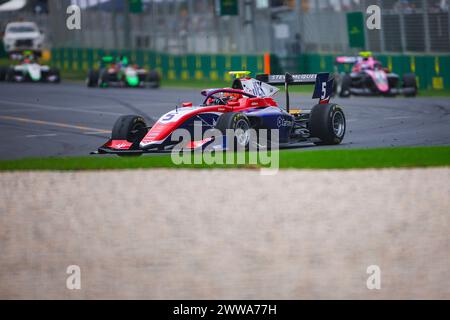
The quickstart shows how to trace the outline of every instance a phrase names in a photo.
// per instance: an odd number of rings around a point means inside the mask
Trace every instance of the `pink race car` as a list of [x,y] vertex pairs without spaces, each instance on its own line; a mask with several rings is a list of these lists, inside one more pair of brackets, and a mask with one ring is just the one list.
[[352,69],[350,73],[337,73],[335,79],[334,94],[343,97],[350,97],[351,95],[368,96],[394,96],[402,94],[408,97],[414,97],[418,94],[417,82],[415,74],[404,74],[400,82],[400,76],[391,72],[387,68],[383,68],[381,63],[373,57],[370,52],[362,52],[359,56],[355,57],[342,56],[336,58],[336,64],[353,64]]

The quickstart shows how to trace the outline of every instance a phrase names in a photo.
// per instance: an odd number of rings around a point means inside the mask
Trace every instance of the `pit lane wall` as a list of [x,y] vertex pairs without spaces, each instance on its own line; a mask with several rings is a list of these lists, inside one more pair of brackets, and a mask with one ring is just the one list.
[[[276,55],[270,55],[270,59],[265,54],[257,55],[175,55],[138,50],[121,51],[115,50],[64,48],[57,48],[52,50],[52,60],[53,64],[63,70],[71,72],[85,72],[97,64],[100,58],[105,55],[115,55],[124,54],[130,57],[133,62],[151,69],[157,69],[166,80],[199,80],[208,81],[223,80],[230,81],[229,70],[246,70],[251,71],[253,75],[270,71],[274,74],[288,72],[299,73],[333,72],[335,68],[335,58],[340,54],[303,54],[293,58],[295,63],[287,70],[282,67],[283,63]],[[424,89],[450,89],[450,55],[398,55],[376,54],[377,58],[394,72],[402,75],[406,73],[415,73],[418,78],[419,88]],[[339,66],[339,71],[350,71],[350,66]]]

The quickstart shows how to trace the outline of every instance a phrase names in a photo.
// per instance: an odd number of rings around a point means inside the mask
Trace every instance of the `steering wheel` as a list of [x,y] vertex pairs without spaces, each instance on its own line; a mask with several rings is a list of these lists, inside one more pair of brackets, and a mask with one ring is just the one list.
[[215,106],[216,105],[226,105],[227,103],[223,98],[217,97],[214,95],[213,95],[209,97],[208,101],[212,99]]

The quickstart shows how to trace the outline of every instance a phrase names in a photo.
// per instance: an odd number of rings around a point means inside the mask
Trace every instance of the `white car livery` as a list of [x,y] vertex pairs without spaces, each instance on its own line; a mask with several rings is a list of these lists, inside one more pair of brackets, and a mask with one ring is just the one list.
[[12,66],[8,68],[0,68],[0,81],[19,82],[41,82],[58,83],[61,81],[59,69],[51,68],[46,65],[41,65],[35,62],[30,61],[30,62],[25,61],[18,65]]

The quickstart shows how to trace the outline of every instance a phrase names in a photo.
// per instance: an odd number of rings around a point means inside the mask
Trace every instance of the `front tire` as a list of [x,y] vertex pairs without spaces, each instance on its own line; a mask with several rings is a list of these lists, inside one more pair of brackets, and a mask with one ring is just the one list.
[[[113,128],[112,133],[111,140],[125,140],[129,142],[133,143],[131,150],[138,150],[140,142],[145,136],[148,132],[148,127],[143,117],[132,115],[128,115],[126,116],[121,116],[116,122]],[[135,155],[125,154],[119,154],[119,156],[127,156],[125,157],[134,156],[140,156],[140,154]]]
[[7,71],[8,69],[4,67],[0,67],[0,81],[5,81],[6,79]]
[[145,121],[143,117],[132,115],[128,115],[126,116],[121,116],[116,122],[113,128],[112,133],[112,140],[125,140],[132,143],[139,142],[146,135],[148,131],[147,126]]
[[335,104],[318,104],[312,110],[310,116],[310,129],[312,138],[319,138],[320,142],[315,142],[316,145],[336,145],[341,144],[345,136],[346,130],[346,120],[345,115],[341,107]]
[[14,68],[8,68],[6,74],[6,81],[11,82],[15,82],[15,72]]

